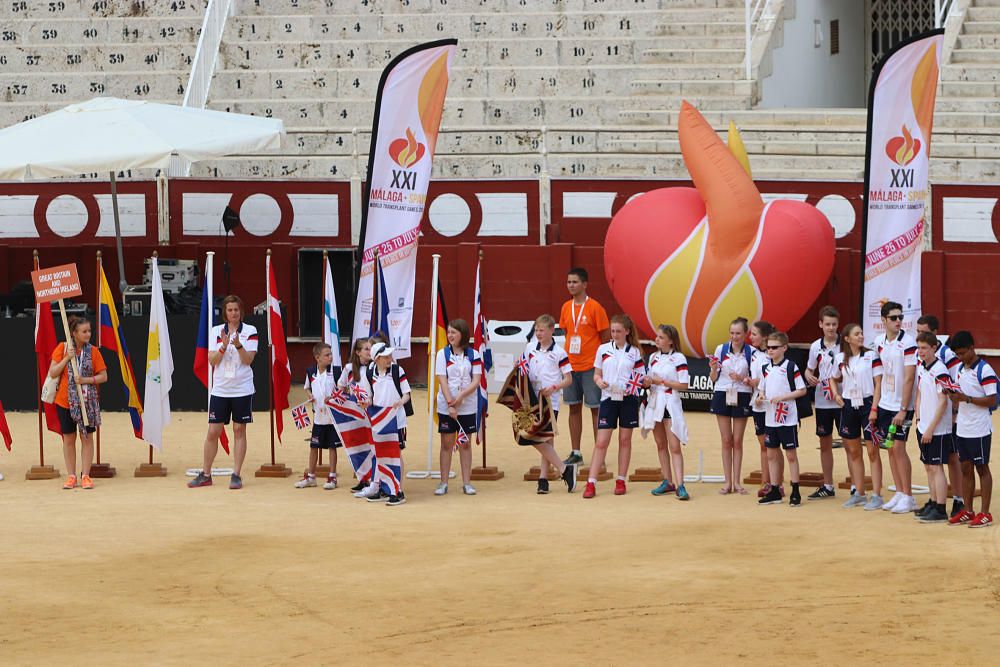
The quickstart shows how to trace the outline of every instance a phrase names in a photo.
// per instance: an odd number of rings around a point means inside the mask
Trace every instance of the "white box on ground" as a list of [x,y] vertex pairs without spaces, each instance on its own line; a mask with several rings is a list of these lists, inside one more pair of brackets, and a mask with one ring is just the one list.
[[[494,394],[498,392],[520,356],[523,352],[528,341],[534,339],[534,321],[510,321],[490,320],[487,324],[490,334],[490,344],[493,360],[493,369],[487,374],[487,388],[489,393]],[[559,345],[564,346],[564,336],[562,330],[557,328],[555,338]]]

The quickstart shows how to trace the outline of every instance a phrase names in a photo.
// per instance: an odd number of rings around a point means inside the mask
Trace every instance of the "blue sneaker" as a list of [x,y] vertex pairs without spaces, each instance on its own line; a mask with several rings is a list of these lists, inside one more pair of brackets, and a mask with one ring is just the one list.
[[678,500],[685,501],[690,500],[690,497],[683,483],[677,490],[676,495]]
[[650,492],[656,496],[660,496],[675,492],[678,489],[670,482],[664,479],[657,487]]

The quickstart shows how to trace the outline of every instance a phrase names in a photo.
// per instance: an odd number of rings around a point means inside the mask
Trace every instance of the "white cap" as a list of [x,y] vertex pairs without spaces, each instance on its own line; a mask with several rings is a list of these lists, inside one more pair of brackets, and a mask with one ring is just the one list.
[[378,342],[371,348],[371,355],[373,359],[385,356],[391,356],[395,349],[382,342]]

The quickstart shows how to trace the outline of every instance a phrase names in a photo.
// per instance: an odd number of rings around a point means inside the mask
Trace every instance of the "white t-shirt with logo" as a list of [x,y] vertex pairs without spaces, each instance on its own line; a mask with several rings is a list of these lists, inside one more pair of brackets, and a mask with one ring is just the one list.
[[[978,372],[976,366],[968,367],[961,365],[958,382],[964,395],[974,398],[979,398],[987,396],[996,396],[998,379],[996,374],[990,365],[981,360],[983,365]],[[958,409],[956,434],[960,437],[967,438],[973,438],[984,437],[992,433],[992,422],[989,408],[961,402]],[[978,379],[981,374],[982,382]]]
[[[800,372],[792,361],[786,357],[781,363],[776,365],[772,362],[763,367],[764,377],[762,381],[765,396],[768,398],[786,395],[793,391],[789,383],[788,370],[792,369],[794,384],[794,390],[805,389],[805,384]],[[780,403],[774,403],[769,400],[766,404],[766,412],[765,425],[769,427],[790,426],[797,426],[799,421],[795,398]]]
[[950,400],[943,393],[942,387],[938,383],[939,379],[951,381],[951,377],[945,364],[940,360],[936,358],[929,369],[922,362],[918,365],[917,374],[919,409],[917,429],[922,435],[927,433],[933,420],[942,396],[946,402],[945,408],[940,420],[931,435],[950,435],[952,431],[952,413]]
[[[549,348],[542,348],[540,343],[536,340],[527,344],[522,357],[528,360],[528,378],[536,394],[544,388],[559,384],[563,381],[564,377],[573,374],[567,351],[553,341]],[[562,389],[549,396],[550,402],[553,410],[558,410],[561,403]]]
[[[410,393],[411,389],[406,375],[402,367],[398,367],[400,390],[397,391],[392,375],[391,366],[384,374],[380,373],[376,365],[372,365],[372,383],[368,383],[368,373],[362,373],[358,383],[368,394],[371,404],[380,407],[388,407],[401,399],[403,394]],[[407,425],[404,405],[400,406],[396,412],[397,426],[402,429]]]
[[641,350],[627,343],[621,348],[617,347],[613,340],[599,346],[595,358],[595,369],[600,369],[602,378],[610,386],[602,391],[601,400],[620,400],[627,395],[635,395],[636,391],[631,393],[627,386],[634,375],[639,382],[645,373],[645,366],[641,354]]
[[723,359],[723,349],[727,344],[722,344],[715,349],[715,356],[721,365],[718,377],[714,385],[714,391],[726,391],[732,387],[736,388],[739,393],[751,393],[752,389],[747,383],[733,381],[729,376],[730,372],[745,376],[749,376],[750,369],[745,356],[744,349],[749,349],[746,344],[738,351],[733,351],[730,345],[728,354]]
[[[254,394],[254,382],[252,368],[240,360],[239,352],[234,345],[238,334],[240,343],[247,352],[256,352],[258,348],[258,334],[254,326],[241,322],[236,332],[229,334],[229,343],[219,364],[214,368],[211,394],[220,397],[240,397]],[[211,350],[217,352],[221,350],[223,341],[222,337],[227,325],[216,325],[211,329],[209,340],[213,342]]]
[[307,374],[303,388],[311,393],[311,401],[313,409],[313,420],[315,425],[329,425],[334,424],[333,416],[324,402],[327,397],[333,393],[337,384],[337,378],[332,366],[325,371],[321,373],[313,369]]
[[904,382],[905,368],[918,366],[916,340],[909,334],[901,330],[892,340],[887,340],[885,334],[880,335],[875,341],[875,349],[879,356],[882,366],[882,372],[881,393],[878,407],[888,411],[897,412],[902,409],[911,410],[916,389],[916,379],[914,378],[913,393],[904,399],[902,395]]
[[[765,352],[758,349],[754,349],[752,354],[750,368],[750,375],[751,379],[762,381],[764,376],[763,367],[770,364],[770,360]],[[751,408],[753,412],[762,413],[766,412],[766,403],[753,400],[751,402]]]
[[819,382],[816,386],[815,395],[815,408],[820,409],[839,409],[840,407],[829,395],[829,379],[834,376],[836,366],[835,361],[836,356],[839,352],[839,336],[837,341],[827,347],[822,337],[811,343],[807,365],[807,369],[818,377]]
[[835,358],[835,369],[833,377],[841,382],[840,394],[846,404],[855,407],[861,407],[864,399],[874,396],[874,379],[881,376],[882,372],[881,362],[874,351],[869,350],[860,355],[852,355],[847,362],[842,352],[837,354]]

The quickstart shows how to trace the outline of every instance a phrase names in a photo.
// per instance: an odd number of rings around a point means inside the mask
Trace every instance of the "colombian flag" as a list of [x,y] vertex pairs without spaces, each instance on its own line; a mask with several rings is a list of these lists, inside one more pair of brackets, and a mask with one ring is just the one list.
[[102,267],[100,278],[99,314],[100,332],[100,346],[117,354],[127,400],[128,409],[131,419],[135,437],[142,440],[142,407],[136,387],[134,375],[128,351],[123,337],[113,297]]
[[[435,371],[436,353],[448,345],[447,338],[447,328],[448,318],[446,313],[444,299],[439,281],[437,287],[437,306],[436,321],[431,323],[430,338],[428,346],[428,407],[434,416],[435,424],[437,420],[437,413],[435,406],[437,391],[437,377]],[[436,345],[431,344],[430,341],[436,341]]]

